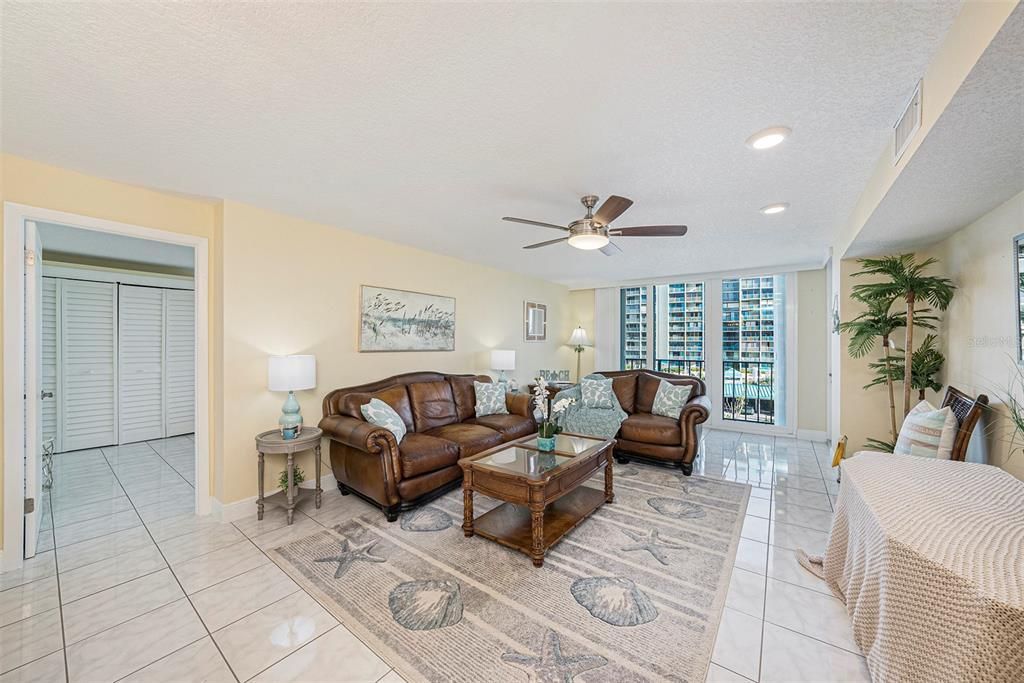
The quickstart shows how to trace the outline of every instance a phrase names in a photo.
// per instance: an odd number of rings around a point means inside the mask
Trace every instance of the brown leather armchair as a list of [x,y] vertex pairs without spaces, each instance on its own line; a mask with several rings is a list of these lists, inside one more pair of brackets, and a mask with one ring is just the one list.
[[[509,415],[476,416],[474,381],[491,382],[488,376],[450,375],[433,372],[416,372],[394,376],[377,382],[330,391],[323,400],[323,418],[318,425],[329,439],[332,470],[342,494],[354,493],[380,507],[390,521],[395,521],[400,512],[429,501],[458,486],[462,477],[459,460],[505,442],[532,434],[537,430],[529,395],[509,394],[505,397]],[[408,431],[399,444],[390,431],[366,422],[359,409],[374,397],[390,405],[402,418]]]
[[[596,373],[614,380],[612,387],[621,407],[629,415],[620,427],[616,438],[615,457],[622,464],[633,459],[664,464],[678,465],[686,476],[691,475],[699,444],[699,426],[710,417],[711,406],[704,381],[696,377],[670,374],[646,370],[610,371]],[[690,385],[691,393],[678,420],[650,413],[658,387],[663,379],[675,385]]]

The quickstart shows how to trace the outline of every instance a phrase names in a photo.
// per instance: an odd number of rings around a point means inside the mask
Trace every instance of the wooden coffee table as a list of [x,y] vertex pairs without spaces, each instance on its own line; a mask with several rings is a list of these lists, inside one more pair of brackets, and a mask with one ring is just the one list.
[[[537,448],[536,435],[504,444],[460,461],[464,474],[464,533],[468,538],[476,534],[529,555],[536,567],[542,567],[546,551],[603,504],[613,502],[612,456],[614,441],[573,434],[557,434],[555,451],[545,453]],[[474,491],[506,502],[473,520],[473,497]],[[603,491],[582,484],[603,468],[605,473]]]

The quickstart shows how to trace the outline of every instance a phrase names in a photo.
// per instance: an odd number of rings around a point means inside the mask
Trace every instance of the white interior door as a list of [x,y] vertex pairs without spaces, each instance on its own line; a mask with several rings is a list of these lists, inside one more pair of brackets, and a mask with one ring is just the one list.
[[25,490],[26,505],[25,519],[24,554],[27,559],[36,555],[42,500],[42,402],[43,394],[42,371],[42,256],[35,223],[25,222],[25,382],[25,411],[26,445],[24,458]]
[[124,285],[119,285],[118,317],[119,444],[162,438],[164,417],[163,363],[164,290],[158,288]]
[[58,393],[63,450],[69,451],[117,444],[117,293],[114,283],[60,280],[58,297],[60,304],[59,362],[60,366]]
[[196,342],[195,319],[195,291],[166,289],[165,294],[165,395],[166,414],[165,435],[169,437],[193,432],[195,420],[195,354]]
[[54,452],[61,452],[60,434],[57,412],[57,387],[58,383],[57,346],[58,323],[57,316],[57,279],[45,276],[42,280],[42,434],[43,444],[51,440],[54,445]]

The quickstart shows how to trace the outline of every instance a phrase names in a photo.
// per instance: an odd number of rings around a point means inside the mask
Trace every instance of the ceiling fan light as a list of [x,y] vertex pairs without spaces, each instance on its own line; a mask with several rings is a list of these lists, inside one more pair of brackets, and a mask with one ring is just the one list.
[[568,238],[568,243],[574,247],[583,250],[596,250],[605,246],[609,243],[609,239],[606,235],[593,233],[580,234],[573,235]]
[[746,145],[752,149],[759,150],[763,150],[771,148],[783,142],[791,132],[790,128],[782,127],[773,127],[757,132],[746,140]]
[[760,212],[765,215],[772,215],[781,213],[787,210],[789,207],[789,203],[778,203],[774,204],[771,204],[761,208]]

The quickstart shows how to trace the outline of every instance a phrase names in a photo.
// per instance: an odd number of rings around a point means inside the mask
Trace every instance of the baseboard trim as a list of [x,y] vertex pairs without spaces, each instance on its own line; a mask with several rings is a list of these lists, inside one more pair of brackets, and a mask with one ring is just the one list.
[[[254,517],[257,513],[257,496],[253,496],[229,503],[223,503],[215,497],[211,497],[211,515],[222,522],[231,523],[249,517]],[[336,489],[337,483],[332,473],[321,476],[321,489],[326,493]],[[302,482],[299,486],[304,489],[315,489],[314,481],[310,480]]]
[[798,439],[824,443],[827,442],[828,436],[827,432],[823,430],[807,430],[797,429],[797,436]]

